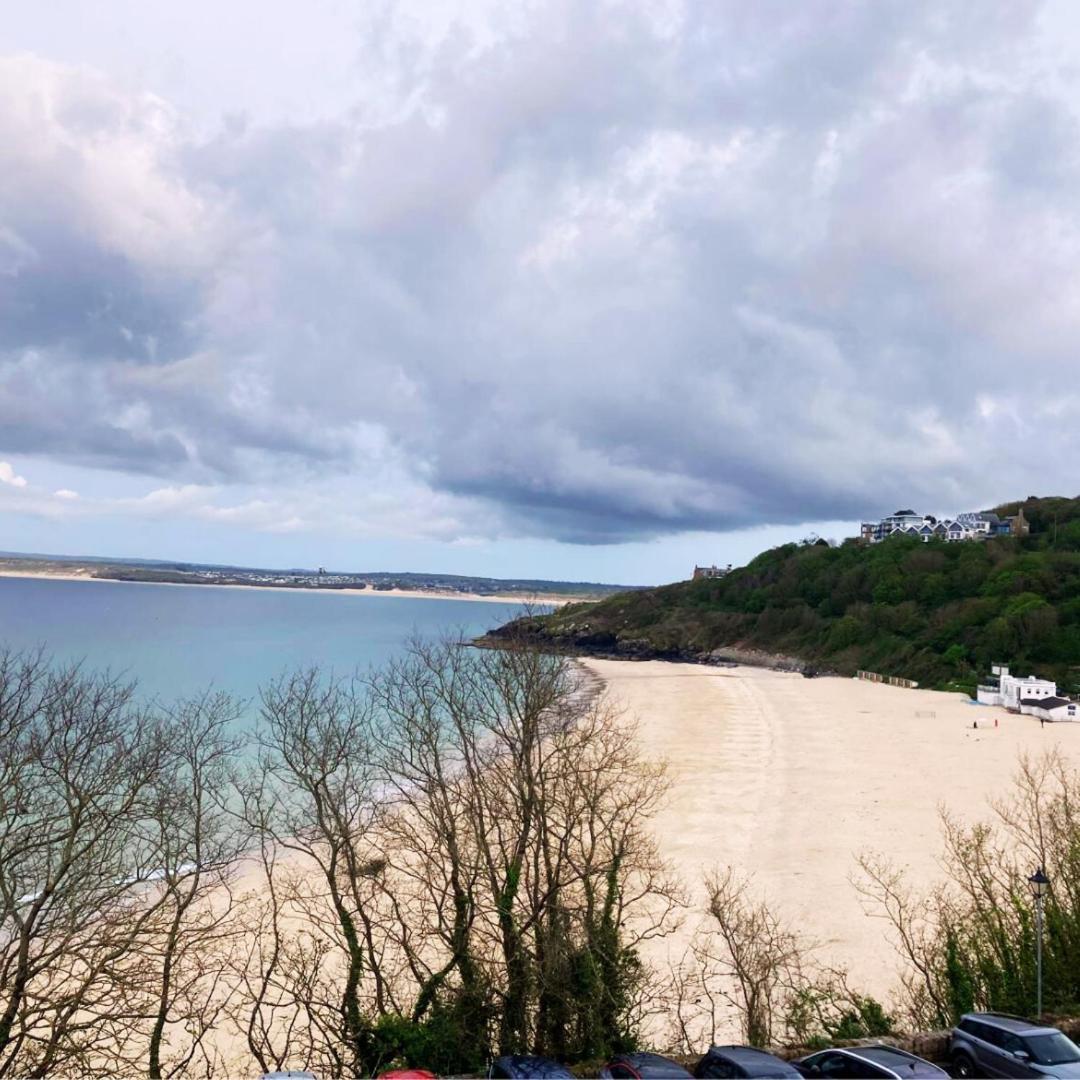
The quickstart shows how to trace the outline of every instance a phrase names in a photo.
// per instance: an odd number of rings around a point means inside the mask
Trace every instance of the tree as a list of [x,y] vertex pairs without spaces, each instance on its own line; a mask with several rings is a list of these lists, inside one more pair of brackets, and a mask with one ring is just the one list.
[[709,1038],[715,1038],[720,1003],[734,1010],[746,1043],[767,1047],[784,1041],[802,1045],[837,1039],[888,1034],[893,1021],[875,999],[851,991],[844,971],[822,965],[817,958],[818,945],[789,926],[762,899],[751,896],[751,880],[727,866],[710,874],[706,881],[708,914],[693,945],[691,968],[677,972],[678,1023],[686,1038],[692,1027],[687,1015],[688,1006],[705,999],[710,1027]]
[[[594,679],[573,662],[520,647],[482,653],[449,641],[413,644],[404,657],[365,682],[325,678],[312,669],[281,678],[262,691],[257,728],[249,744],[235,734],[243,710],[225,695],[208,693],[166,709],[139,703],[132,686],[75,668],[51,669],[42,657],[0,654],[0,1075],[42,1076],[49,1072],[145,1073],[156,1078],[244,1069],[248,1061],[226,1057],[219,1030],[235,1026],[262,1071],[306,1065],[328,1076],[370,1074],[394,1061],[451,1070],[478,1069],[489,1050],[549,1052],[569,1059],[603,1056],[635,1045],[650,975],[637,953],[641,942],[675,928],[684,900],[646,829],[665,793],[663,768],[640,760],[634,729],[604,700]],[[252,891],[238,885],[249,869],[260,879]]]
[[[259,771],[246,782],[247,823],[261,833],[272,908],[268,914],[271,934],[277,934],[279,948],[269,954],[275,971],[260,973],[263,992],[253,1004],[247,1027],[250,1041],[265,1018],[265,1009],[292,1008],[284,1028],[294,1033],[302,1016],[305,1036],[301,1044],[304,1060],[334,1075],[367,1073],[378,1067],[372,1033],[372,1014],[383,1015],[394,1008],[393,990],[382,969],[383,933],[378,910],[378,881],[387,863],[377,830],[386,805],[379,789],[367,702],[356,682],[323,678],[317,669],[309,669],[277,680],[261,692],[261,722],[257,732]],[[284,915],[302,926],[287,948],[279,935]],[[279,995],[271,1007],[265,993],[276,979],[284,979],[284,999]],[[275,1029],[263,1028],[266,1043],[252,1047],[265,1060]],[[282,868],[278,860],[279,852],[291,857],[291,865]],[[315,888],[306,880],[314,873],[320,887]]]
[[132,687],[105,675],[87,675],[75,667],[51,670],[42,656],[4,652],[0,662],[0,1076],[41,1076],[56,1070],[91,1071],[113,1047],[131,995],[126,964],[147,940],[157,907],[140,899],[157,867],[155,845],[143,828],[164,749],[154,717],[133,702]]
[[418,1022],[441,1005],[459,1018],[462,1040],[482,1048],[494,1022],[494,1043],[504,1053],[529,1048],[571,1057],[608,1052],[632,1041],[630,1022],[643,972],[634,949],[641,937],[669,929],[679,896],[642,827],[665,792],[662,772],[639,761],[633,734],[572,662],[522,647],[480,652],[447,641],[413,644],[406,656],[373,681],[373,696],[382,718],[384,774],[396,793],[396,811],[386,822],[394,837],[390,868],[411,888],[396,893],[401,936],[417,986],[413,1019]]
[[242,717],[239,705],[223,693],[209,694],[180,703],[163,721],[160,737],[164,750],[163,765],[151,784],[148,838],[155,856],[154,880],[143,901],[156,907],[152,934],[143,951],[148,967],[146,993],[151,1024],[142,1059],[151,1080],[186,1072],[200,1056],[209,1072],[214,1064],[206,1040],[223,1016],[228,997],[223,981],[238,934],[232,887],[239,859],[250,844],[251,832],[235,813],[236,757],[242,741],[230,732]]

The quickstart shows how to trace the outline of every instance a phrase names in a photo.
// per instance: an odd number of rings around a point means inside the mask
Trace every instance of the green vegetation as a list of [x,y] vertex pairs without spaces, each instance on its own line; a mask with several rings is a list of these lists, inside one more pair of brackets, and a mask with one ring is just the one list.
[[1031,525],[1031,535],[951,544],[896,537],[869,547],[853,539],[834,547],[822,540],[786,545],[767,551],[725,578],[685,582],[660,588],[619,594],[597,604],[571,604],[550,615],[525,619],[517,626],[542,643],[572,652],[638,657],[701,659],[717,648],[736,647],[789,655],[822,669],[850,675],[861,668],[918,680],[924,686],[971,691],[992,662],[1007,662],[1017,671],[1055,678],[1065,692],[1078,689],[1080,658],[1080,499],[1033,498],[996,508],[1002,516],[1015,514],[1020,506]]

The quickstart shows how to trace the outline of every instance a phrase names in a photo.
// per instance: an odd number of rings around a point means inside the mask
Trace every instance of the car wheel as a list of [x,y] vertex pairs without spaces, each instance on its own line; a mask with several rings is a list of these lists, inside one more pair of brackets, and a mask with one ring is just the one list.
[[975,1066],[973,1061],[967,1054],[959,1053],[953,1057],[953,1072],[954,1076],[963,1080],[969,1080],[976,1076]]

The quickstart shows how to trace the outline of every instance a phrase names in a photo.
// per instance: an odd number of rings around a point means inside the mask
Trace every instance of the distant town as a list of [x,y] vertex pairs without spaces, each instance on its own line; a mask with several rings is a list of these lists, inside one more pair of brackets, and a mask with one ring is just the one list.
[[515,599],[555,597],[562,599],[597,599],[636,587],[589,582],[574,582],[539,579],[507,579],[431,573],[393,572],[344,572],[318,568],[271,569],[154,561],[2,553],[0,557],[0,574],[36,576],[69,576],[105,580],[173,584],[263,587],[335,591],[352,590],[428,592],[435,596],[457,595]]

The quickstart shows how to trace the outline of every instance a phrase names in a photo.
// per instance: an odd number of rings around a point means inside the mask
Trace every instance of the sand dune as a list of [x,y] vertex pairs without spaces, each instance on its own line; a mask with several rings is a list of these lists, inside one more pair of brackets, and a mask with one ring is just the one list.
[[[1036,719],[965,703],[960,695],[898,688],[850,679],[804,677],[750,668],[722,669],[657,662],[587,661],[589,668],[606,680],[611,694],[639,718],[645,752],[668,758],[674,791],[654,826],[662,848],[688,882],[697,887],[707,866],[726,862],[751,871],[772,902],[796,919],[808,934],[829,944],[822,954],[849,969],[854,985],[883,998],[896,982],[896,960],[882,921],[867,915],[851,882],[857,853],[874,849],[906,868],[914,885],[928,884],[940,878],[940,805],[969,820],[987,817],[987,798],[1010,788],[1021,752],[1035,753],[1058,744],[1080,763],[1080,724],[1040,724]],[[686,940],[667,940],[652,958],[658,961],[681,956]]]

